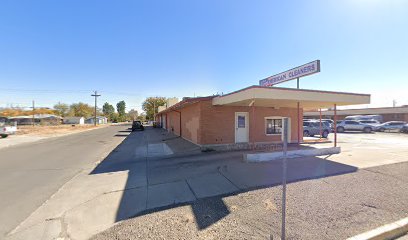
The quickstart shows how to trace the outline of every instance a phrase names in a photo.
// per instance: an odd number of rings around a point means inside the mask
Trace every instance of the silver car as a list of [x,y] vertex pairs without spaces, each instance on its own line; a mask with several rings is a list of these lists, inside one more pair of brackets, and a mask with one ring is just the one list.
[[313,137],[315,135],[320,135],[320,133],[323,138],[327,138],[331,130],[330,124],[326,122],[322,122],[321,129],[320,131],[320,123],[316,121],[304,121],[303,124],[303,134],[305,137],[309,137],[309,136]]
[[380,125],[382,124],[378,121],[376,120],[360,120],[358,121],[364,124],[367,124],[373,126],[374,129]]
[[375,130],[378,131],[382,132],[387,131],[399,131],[403,128],[405,124],[407,124],[406,122],[400,121],[390,121],[379,125],[380,126],[377,126]]
[[373,132],[374,128],[373,126],[368,124],[362,123],[360,121],[352,120],[345,120],[337,124],[337,132],[341,133],[347,131],[361,131],[367,133]]

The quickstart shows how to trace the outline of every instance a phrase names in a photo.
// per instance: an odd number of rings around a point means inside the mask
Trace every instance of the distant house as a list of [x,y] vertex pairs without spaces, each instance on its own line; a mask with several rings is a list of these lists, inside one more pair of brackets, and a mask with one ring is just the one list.
[[[107,122],[107,117],[101,116],[97,116],[96,119],[96,123],[99,124],[106,124]],[[95,118],[93,117],[86,119],[85,122],[87,124],[94,124],[94,122]]]
[[82,125],[86,122],[85,121],[84,117],[66,117],[63,119],[63,123],[66,124],[75,124]]
[[34,117],[33,115],[23,116],[18,116],[8,117],[8,122],[17,122],[18,125],[32,125],[34,120],[34,124],[38,124],[55,125],[60,124],[62,120],[62,117],[56,115],[48,114],[34,114]]

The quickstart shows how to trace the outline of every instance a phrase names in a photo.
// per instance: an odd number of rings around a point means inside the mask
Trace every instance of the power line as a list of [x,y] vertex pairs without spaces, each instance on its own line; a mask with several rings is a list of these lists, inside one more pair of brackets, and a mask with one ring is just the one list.
[[0,88],[0,91],[18,92],[25,92],[42,93],[66,93],[83,92],[88,92],[91,90],[66,90],[48,89],[23,89],[5,88]]
[[[70,93],[68,94],[77,93],[83,93],[91,91],[92,90],[83,90],[85,89],[79,90],[70,90],[50,89],[25,89],[5,88],[0,88],[0,91],[18,92],[37,93],[45,93],[49,94],[58,93]],[[141,96],[141,94],[139,93],[124,92],[108,91],[104,91],[104,93],[109,94],[119,95],[132,96]]]

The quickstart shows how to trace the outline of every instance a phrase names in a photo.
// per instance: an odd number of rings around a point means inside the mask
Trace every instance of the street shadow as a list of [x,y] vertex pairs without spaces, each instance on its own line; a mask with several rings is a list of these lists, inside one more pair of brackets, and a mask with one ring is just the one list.
[[113,136],[118,137],[126,137],[130,135],[128,134],[116,134]]
[[[163,142],[158,129],[148,128],[143,132],[132,132],[89,174],[111,173],[121,171],[128,171],[128,176],[123,194],[116,215],[116,221],[119,221],[181,206],[191,206],[198,229],[205,229],[229,215],[230,211],[222,198],[259,189],[282,185],[282,161],[278,160],[265,163],[247,163],[242,161],[242,152],[216,153],[218,152],[202,153],[186,157],[178,156],[173,158],[169,157],[163,158],[135,157],[135,149],[145,144],[146,138],[155,139],[152,143]],[[287,172],[287,182],[290,183],[351,173],[358,171],[355,167],[316,157],[308,157],[306,158],[288,159]],[[222,181],[229,181],[239,190],[201,198],[195,193],[209,186],[204,180],[202,185],[190,186],[186,180],[193,176],[198,177],[208,174],[209,169],[224,177]],[[155,200],[162,201],[167,195],[171,195],[178,199],[180,194],[186,194],[174,188],[165,188],[162,194],[150,194],[150,188],[162,184],[171,184],[176,181],[185,182],[194,196],[193,200],[167,202],[162,206],[148,207],[148,202]],[[148,134],[156,134],[153,138]],[[189,171],[195,171],[192,175]]]
[[130,127],[128,130],[121,130],[117,132],[130,132],[128,133],[132,132]]

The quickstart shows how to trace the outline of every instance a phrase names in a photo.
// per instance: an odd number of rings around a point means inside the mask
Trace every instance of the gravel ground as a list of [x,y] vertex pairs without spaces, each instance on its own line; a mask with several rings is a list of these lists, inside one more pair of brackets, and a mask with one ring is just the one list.
[[[296,182],[288,185],[287,222],[287,239],[343,239],[375,228],[408,216],[408,162],[358,170],[354,173]],[[272,234],[274,239],[279,239],[280,230],[281,202],[281,187],[277,186],[221,197],[214,197],[197,200],[193,203],[180,206],[172,206],[153,210],[119,223],[107,230],[94,236],[92,240],[129,239],[269,239]]]
[[75,125],[73,126],[69,124],[62,124],[64,125],[47,126],[37,125],[33,127],[34,126],[27,126],[23,125],[18,127],[17,135],[24,135],[45,136],[57,136],[64,135],[70,133],[82,132],[82,131],[103,127],[108,125],[99,125],[95,126],[91,124],[81,125]]

